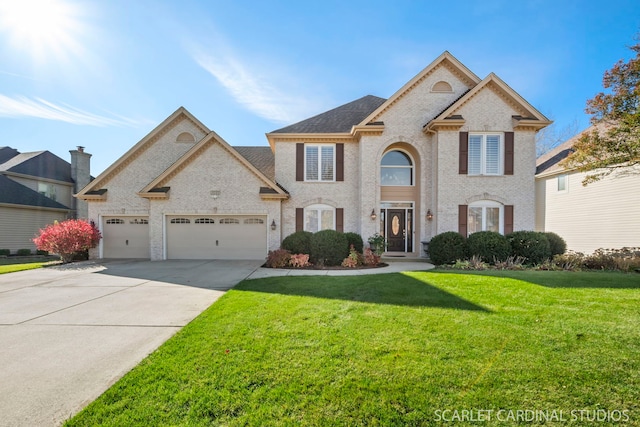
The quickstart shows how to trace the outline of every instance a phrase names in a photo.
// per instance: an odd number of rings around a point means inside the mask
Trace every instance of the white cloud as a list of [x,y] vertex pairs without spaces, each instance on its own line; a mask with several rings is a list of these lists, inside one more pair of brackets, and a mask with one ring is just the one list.
[[287,79],[280,75],[277,79],[251,72],[251,68],[264,70],[270,68],[265,66],[257,67],[248,67],[233,55],[227,54],[220,54],[214,55],[197,51],[193,55],[194,60],[204,69],[217,79],[234,98],[239,103],[257,115],[271,121],[285,124],[294,122],[318,112],[322,107],[309,100],[314,97],[297,94],[293,95],[288,94],[274,86],[273,81]]
[[123,117],[113,118],[98,115],[91,113],[66,105],[58,105],[40,98],[30,98],[23,96],[10,97],[0,94],[0,117],[6,117],[23,118],[30,117],[65,122],[78,125],[85,125],[102,127],[107,126],[136,126],[138,122]]

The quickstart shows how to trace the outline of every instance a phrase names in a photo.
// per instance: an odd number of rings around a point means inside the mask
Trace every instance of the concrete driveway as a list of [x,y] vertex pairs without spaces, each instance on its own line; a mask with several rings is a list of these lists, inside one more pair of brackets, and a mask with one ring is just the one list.
[[255,271],[263,261],[121,261],[99,262],[89,261],[67,265],[0,275],[0,426],[52,426],[60,424],[96,398],[127,372],[210,305],[226,291]]

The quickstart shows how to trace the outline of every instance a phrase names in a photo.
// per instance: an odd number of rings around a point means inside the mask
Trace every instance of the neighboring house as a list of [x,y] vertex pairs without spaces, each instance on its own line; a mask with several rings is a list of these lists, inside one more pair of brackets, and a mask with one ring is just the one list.
[[[587,173],[564,169],[559,163],[570,154],[574,143],[581,137],[580,133],[537,159],[536,178],[536,230],[554,232],[564,238],[569,250],[590,254],[599,248],[612,249],[640,246],[640,228],[637,223],[640,216],[640,171],[636,170],[636,174],[614,174],[583,187],[582,182]],[[593,126],[583,132],[591,132]]]
[[389,255],[419,257],[422,253],[422,242],[450,229],[466,234],[482,230],[504,232],[534,228],[535,133],[551,122],[493,73],[482,80],[446,51],[387,100],[369,95],[313,117],[267,134],[269,147],[233,147],[181,107],[80,192],[77,196],[89,202],[89,217],[99,224],[105,238],[91,256],[149,258],[154,260],[184,258],[264,258],[268,250],[278,248],[283,238],[297,230],[334,229],[359,233],[365,240],[376,232],[387,236]]
[[40,229],[51,223],[73,217],[88,218],[87,203],[73,197],[73,194],[88,184],[90,180],[89,167],[90,154],[84,152],[82,147],[71,151],[71,163],[65,161],[48,151],[21,153],[11,147],[0,147],[0,249],[9,249],[14,253],[19,249],[36,249],[32,240]]

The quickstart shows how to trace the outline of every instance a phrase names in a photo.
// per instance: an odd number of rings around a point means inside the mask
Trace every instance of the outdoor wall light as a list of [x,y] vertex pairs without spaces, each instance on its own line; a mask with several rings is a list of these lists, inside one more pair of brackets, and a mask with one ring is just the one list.
[[433,214],[431,210],[429,209],[428,208],[426,215],[426,219],[429,221],[433,220],[434,215]]
[[271,227],[270,225],[271,229],[271,230],[275,231],[277,227],[275,221],[276,220],[272,220]]
[[375,221],[377,217],[376,212],[375,214],[375,209],[372,209],[372,211],[370,215],[371,219]]

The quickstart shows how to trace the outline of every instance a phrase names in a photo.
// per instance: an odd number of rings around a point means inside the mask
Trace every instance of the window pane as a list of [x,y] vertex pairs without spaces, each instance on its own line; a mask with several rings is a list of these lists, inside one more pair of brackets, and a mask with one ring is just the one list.
[[322,156],[321,161],[322,159],[322,181],[332,181],[334,178],[334,171],[333,146],[322,146],[321,149]]
[[318,147],[312,146],[306,146],[306,180],[318,180]]
[[499,208],[495,207],[485,207],[486,215],[486,226],[484,230],[489,231],[500,232],[499,225]]
[[566,189],[566,181],[567,175],[559,175],[557,179],[557,190],[560,191],[565,191]]
[[412,185],[412,168],[404,168],[384,167],[384,165],[381,169],[381,185],[397,185],[408,186]]
[[318,210],[314,209],[310,209],[306,211],[305,230],[313,233],[319,231],[318,226],[319,221],[318,220]]
[[468,230],[468,234],[471,234],[475,232],[482,231],[482,207],[468,207],[468,222],[467,226]]
[[333,211],[331,210],[321,210],[321,224],[320,228],[321,230],[330,229],[334,229],[333,219],[334,219]]
[[500,137],[497,135],[486,135],[486,155],[485,174],[499,174],[500,170]]
[[407,154],[399,151],[392,151],[385,154],[382,159],[381,165],[386,166],[411,166],[412,164],[410,159]]
[[469,135],[468,156],[468,175],[476,175],[481,174],[481,159],[482,135]]

